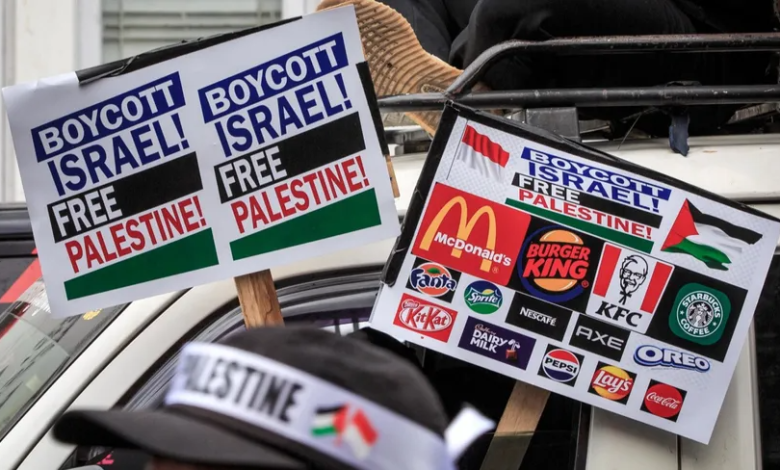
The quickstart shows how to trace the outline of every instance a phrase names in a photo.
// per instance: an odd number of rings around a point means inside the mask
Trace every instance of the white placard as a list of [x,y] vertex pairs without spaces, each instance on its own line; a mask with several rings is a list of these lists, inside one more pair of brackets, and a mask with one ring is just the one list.
[[48,294],[54,315],[68,315],[248,273],[398,235],[398,222],[387,170],[365,89],[365,64],[353,6],[311,15],[119,75],[83,84],[86,70],[6,88],[3,93]]

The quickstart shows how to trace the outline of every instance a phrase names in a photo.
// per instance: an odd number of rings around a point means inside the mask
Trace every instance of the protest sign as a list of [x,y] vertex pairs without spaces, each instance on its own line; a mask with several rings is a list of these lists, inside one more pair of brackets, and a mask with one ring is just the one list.
[[364,58],[353,7],[324,12],[247,33],[237,33],[197,43],[156,52],[121,63],[111,77],[96,79],[88,71],[67,74],[2,90],[52,310],[57,315],[68,315],[229,277],[233,277],[397,235],[397,217],[376,121],[378,116]]
[[386,333],[548,390],[707,444],[744,342],[780,233],[780,221],[756,210],[540,130],[531,129],[450,103],[445,111],[391,259],[384,270],[382,287],[371,318],[371,326]]

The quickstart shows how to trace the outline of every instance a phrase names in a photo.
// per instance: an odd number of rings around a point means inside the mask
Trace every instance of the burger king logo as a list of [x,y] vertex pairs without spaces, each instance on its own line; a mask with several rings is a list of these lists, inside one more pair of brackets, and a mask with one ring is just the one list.
[[517,266],[517,273],[525,290],[532,295],[551,302],[560,303],[571,301],[579,296],[590,287],[596,263],[591,261],[598,259],[598,254],[585,241],[580,235],[568,229],[557,226],[548,226],[534,232],[525,242],[522,248],[520,261]]
[[647,389],[643,403],[641,407],[642,411],[676,422],[683,404],[686,391],[677,388],[651,379],[650,384]]
[[592,378],[591,384],[589,392],[610,400],[624,404],[627,402],[635,381],[636,374],[629,372],[617,367],[600,362]]

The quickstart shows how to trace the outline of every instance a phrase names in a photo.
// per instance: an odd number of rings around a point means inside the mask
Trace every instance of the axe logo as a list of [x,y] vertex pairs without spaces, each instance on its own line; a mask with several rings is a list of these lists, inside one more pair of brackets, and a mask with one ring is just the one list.
[[621,360],[630,332],[606,323],[598,321],[583,315],[580,315],[575,326],[570,342],[572,346],[595,353],[601,356],[618,361]]

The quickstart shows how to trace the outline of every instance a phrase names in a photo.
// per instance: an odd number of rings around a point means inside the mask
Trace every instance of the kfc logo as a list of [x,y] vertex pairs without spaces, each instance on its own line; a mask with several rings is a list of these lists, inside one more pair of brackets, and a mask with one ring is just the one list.
[[621,305],[626,305],[626,300],[643,285],[647,277],[648,271],[648,265],[646,260],[641,256],[634,254],[626,257],[622,262],[619,274],[620,295],[621,296],[619,301]]
[[406,294],[404,294],[393,322],[396,325],[406,329],[444,342],[448,341],[457,313],[456,311],[445,308]]

